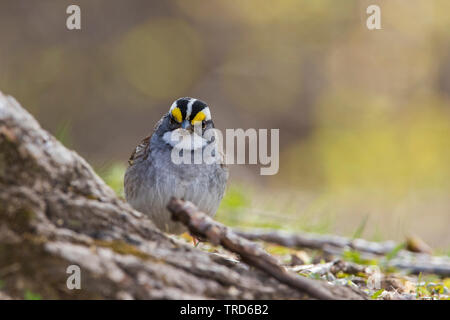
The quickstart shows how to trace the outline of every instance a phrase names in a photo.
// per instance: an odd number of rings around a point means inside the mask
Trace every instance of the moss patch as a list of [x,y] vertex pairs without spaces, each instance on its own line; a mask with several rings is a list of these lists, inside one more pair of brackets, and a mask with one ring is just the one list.
[[110,241],[97,240],[93,243],[100,247],[110,248],[112,250],[117,253],[125,255],[132,255],[144,260],[147,260],[153,257],[141,251],[134,246],[118,240]]

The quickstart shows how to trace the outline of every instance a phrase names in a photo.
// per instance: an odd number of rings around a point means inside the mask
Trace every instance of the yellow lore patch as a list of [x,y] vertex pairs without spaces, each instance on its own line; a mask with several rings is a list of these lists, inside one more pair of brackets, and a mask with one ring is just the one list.
[[182,121],[182,115],[181,110],[177,107],[176,107],[171,111],[172,115],[177,122],[181,123]]
[[203,121],[206,117],[206,115],[201,111],[197,113],[195,117],[191,120],[191,124],[194,125],[195,123]]

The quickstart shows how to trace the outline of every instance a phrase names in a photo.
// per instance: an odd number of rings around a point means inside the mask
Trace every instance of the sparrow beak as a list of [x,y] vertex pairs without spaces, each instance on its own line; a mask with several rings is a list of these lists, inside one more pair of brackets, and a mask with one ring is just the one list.
[[189,121],[188,120],[184,120],[181,125],[182,128],[187,130],[191,128],[191,125]]

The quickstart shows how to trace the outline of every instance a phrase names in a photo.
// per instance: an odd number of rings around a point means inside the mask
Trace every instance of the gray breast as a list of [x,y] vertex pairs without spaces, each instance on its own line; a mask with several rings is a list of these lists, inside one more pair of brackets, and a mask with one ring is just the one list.
[[[127,201],[136,209],[149,216],[158,228],[168,233],[182,233],[186,229],[180,224],[172,221],[166,206],[171,197],[175,197],[193,202],[199,209],[209,215],[214,216],[223,196],[229,171],[219,163],[209,164],[174,164],[171,159],[171,149],[164,145],[158,144],[154,145],[154,139],[152,139],[148,157],[144,160],[129,167],[125,176],[125,193]],[[127,186],[127,184],[135,187]]]

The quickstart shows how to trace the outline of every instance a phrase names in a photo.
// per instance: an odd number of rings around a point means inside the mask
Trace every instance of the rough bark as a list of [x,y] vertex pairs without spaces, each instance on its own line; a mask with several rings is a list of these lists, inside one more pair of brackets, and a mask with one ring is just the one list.
[[[149,299],[153,298],[186,299],[287,299],[309,298],[304,292],[289,287],[261,271],[252,269],[243,263],[235,263],[216,255],[207,253],[173,239],[157,230],[149,220],[116,196],[114,192],[97,176],[89,165],[76,153],[67,149],[52,136],[40,127],[36,120],[13,99],[0,93],[0,265],[1,297],[23,298],[27,291],[52,299]],[[81,270],[81,290],[69,290],[66,285],[68,265],[78,265]],[[345,290],[335,294],[334,298],[349,298]]]

